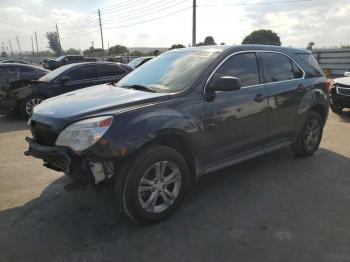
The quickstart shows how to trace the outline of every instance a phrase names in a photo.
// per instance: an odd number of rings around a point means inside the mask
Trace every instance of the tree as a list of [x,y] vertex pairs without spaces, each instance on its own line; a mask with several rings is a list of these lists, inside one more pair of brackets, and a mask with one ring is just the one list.
[[195,45],[197,46],[203,46],[205,44],[202,42],[200,42]]
[[66,55],[80,55],[81,53],[81,51],[73,48],[71,48],[66,51],[65,52]]
[[226,43],[225,42],[221,42],[220,45],[226,45]]
[[2,51],[1,54],[1,58],[5,58],[8,57],[7,53],[4,51]]
[[136,50],[129,53],[130,56],[136,56],[140,57],[141,56],[145,56],[145,53],[144,53],[140,51]]
[[214,38],[211,36],[207,36],[207,38],[206,36],[203,44],[206,45],[216,45]]
[[312,50],[314,45],[316,44],[313,42],[309,42],[306,49],[308,50]]
[[54,53],[49,50],[44,50],[46,51],[39,51],[38,54],[39,57],[54,57],[55,55]]
[[242,42],[242,44],[255,44],[268,45],[272,45],[281,46],[281,44],[280,37],[274,32],[270,30],[260,29],[262,30],[257,30],[252,32],[250,35],[246,36]]
[[108,49],[108,53],[109,55],[116,54],[126,54],[130,51],[127,48],[127,47],[120,45],[116,45],[114,46],[113,46]]
[[181,44],[174,44],[168,49],[170,50],[174,49],[185,48],[185,46]]
[[57,32],[47,32],[46,35],[46,37],[48,41],[48,48],[52,50],[55,54],[57,56],[61,55],[61,50],[58,36]]
[[94,57],[101,56],[102,56],[103,52],[103,49],[102,48],[98,48],[90,47],[90,48],[83,51],[83,55],[86,56]]

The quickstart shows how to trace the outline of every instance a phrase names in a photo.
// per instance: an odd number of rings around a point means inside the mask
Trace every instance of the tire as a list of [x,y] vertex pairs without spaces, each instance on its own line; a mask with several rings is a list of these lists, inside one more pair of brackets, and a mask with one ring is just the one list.
[[33,109],[36,105],[40,104],[44,99],[43,97],[34,95],[26,98],[21,102],[20,109],[20,113],[23,117],[28,118],[32,115]]
[[291,149],[292,149],[296,156],[303,157],[310,156],[316,152],[318,148],[322,138],[323,132],[324,122],[322,118],[319,113],[315,111],[311,111],[306,118],[299,133],[295,143],[291,145]]
[[336,113],[340,113],[343,109],[343,107],[341,107],[341,106],[337,104],[332,102],[332,100],[330,100],[330,107],[332,111],[332,112]]
[[122,199],[123,209],[127,216],[136,222],[140,222],[150,224],[156,223],[165,219],[171,215],[178,207],[189,188],[190,184],[190,176],[188,166],[184,158],[179,152],[172,148],[160,145],[153,145],[145,148],[132,158],[121,171],[125,181],[122,190]]

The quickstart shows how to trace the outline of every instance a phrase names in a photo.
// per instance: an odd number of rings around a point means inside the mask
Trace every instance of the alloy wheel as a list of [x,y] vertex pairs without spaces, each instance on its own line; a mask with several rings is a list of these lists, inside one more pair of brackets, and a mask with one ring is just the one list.
[[304,140],[305,145],[309,151],[313,151],[318,145],[321,134],[321,125],[319,121],[315,118],[312,118],[309,122],[306,128]]
[[140,181],[138,188],[138,199],[141,206],[145,211],[152,213],[159,213],[164,211],[173,204],[179,195],[181,187],[182,177],[180,169],[173,163],[169,161],[161,161],[152,165],[143,175]]
[[28,100],[25,106],[25,110],[28,116],[31,116],[33,112],[34,107],[41,103],[44,100],[40,98],[33,98],[29,100]]

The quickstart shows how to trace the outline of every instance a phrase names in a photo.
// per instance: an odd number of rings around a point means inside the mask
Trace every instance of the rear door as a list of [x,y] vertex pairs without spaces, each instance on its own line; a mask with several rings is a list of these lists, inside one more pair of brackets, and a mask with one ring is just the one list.
[[98,74],[97,84],[107,83],[113,81],[118,81],[127,74],[127,71],[119,66],[114,64],[97,64],[97,68]]
[[290,141],[294,137],[296,130],[296,125],[298,110],[301,100],[306,91],[306,87],[304,85],[304,73],[300,67],[288,56],[286,54],[275,52],[264,52],[259,53],[262,62],[264,75],[264,82],[268,93],[269,121],[268,135],[266,143],[270,145],[277,143]]
[[233,91],[217,92],[211,95],[205,93],[205,116],[206,136],[209,149],[210,161],[216,161],[225,160],[259,150],[263,150],[263,143],[266,138],[267,122],[267,94],[265,86],[261,82],[259,74],[259,69],[256,52],[247,52],[233,55],[224,62],[211,77],[210,81],[215,81],[216,78],[224,76],[230,76],[239,78],[243,87],[239,90]]
[[[75,67],[55,80],[58,84],[55,88],[55,95],[56,95],[72,91],[90,86],[92,86],[96,84],[97,76],[97,72],[96,65],[94,64],[88,64],[86,65],[80,65],[76,67]],[[65,82],[61,82],[62,77],[67,77],[70,79],[69,80]]]

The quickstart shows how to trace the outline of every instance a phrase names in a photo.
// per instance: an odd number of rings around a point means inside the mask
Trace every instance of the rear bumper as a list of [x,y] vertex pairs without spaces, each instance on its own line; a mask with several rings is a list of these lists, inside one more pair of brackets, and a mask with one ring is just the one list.
[[38,144],[33,138],[26,137],[26,141],[28,142],[29,146],[28,150],[23,153],[27,156],[31,156],[40,159],[44,160],[44,166],[45,166],[54,170],[63,172],[67,174],[70,174],[71,159],[65,149],[57,148],[58,147],[45,146]]

